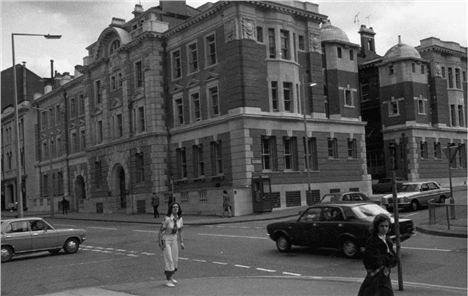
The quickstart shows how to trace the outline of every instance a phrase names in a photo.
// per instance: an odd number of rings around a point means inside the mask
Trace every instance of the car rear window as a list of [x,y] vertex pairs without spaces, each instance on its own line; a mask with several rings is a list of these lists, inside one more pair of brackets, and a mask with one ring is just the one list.
[[19,221],[15,222],[11,222],[6,228],[6,233],[12,233],[25,232],[29,231],[28,226],[28,222],[26,221]]
[[391,218],[391,214],[386,210],[380,206],[376,204],[365,204],[357,206],[356,206],[352,208],[352,210],[355,214],[357,216],[363,218],[373,217],[377,215],[382,213],[387,215]]

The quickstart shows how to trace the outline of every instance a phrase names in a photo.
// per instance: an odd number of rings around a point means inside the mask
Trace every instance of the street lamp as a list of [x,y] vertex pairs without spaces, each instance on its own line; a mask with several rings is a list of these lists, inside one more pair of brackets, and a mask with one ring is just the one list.
[[[306,96],[304,93],[303,98],[303,119],[304,123],[305,139],[305,156],[306,154],[305,160],[306,170],[307,176],[308,190],[306,193],[306,201],[307,199],[307,192],[311,192],[310,168],[310,162],[309,145],[308,132],[307,128],[306,111],[307,113],[306,106]],[[317,83],[311,83],[310,82],[309,87],[313,87],[317,85]],[[312,91],[311,93],[311,98],[312,96]]]
[[18,33],[11,33],[12,52],[13,74],[14,98],[15,122],[16,153],[17,177],[17,182],[16,186],[18,207],[17,208],[18,213],[18,217],[23,217],[23,207],[22,184],[21,167],[20,152],[21,154],[20,147],[19,124],[18,100],[17,87],[16,65],[15,62],[15,55],[14,36],[41,36],[47,39],[60,39],[61,35],[40,34]]

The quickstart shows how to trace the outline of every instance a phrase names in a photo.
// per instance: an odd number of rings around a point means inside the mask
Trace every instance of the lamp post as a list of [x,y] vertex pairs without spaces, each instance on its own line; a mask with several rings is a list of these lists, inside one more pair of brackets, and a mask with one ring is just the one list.
[[14,98],[15,122],[16,153],[17,178],[17,182],[16,186],[18,207],[17,208],[18,213],[18,217],[24,217],[23,210],[22,182],[21,169],[21,150],[20,146],[19,125],[18,99],[17,88],[17,82],[15,58],[14,36],[41,36],[47,39],[60,39],[61,35],[40,34],[20,33],[12,33],[11,36],[12,52],[13,74]]
[[[307,192],[311,192],[310,168],[310,157],[308,133],[307,125],[306,112],[307,114],[306,105],[306,96],[304,93],[303,100],[303,119],[304,123],[305,141],[305,156],[306,154],[305,160],[306,170],[307,176],[308,190],[306,193],[306,201],[307,199]],[[317,83],[311,83],[310,82],[309,87],[313,87],[317,85]],[[312,94],[311,92],[311,96],[312,98]]]

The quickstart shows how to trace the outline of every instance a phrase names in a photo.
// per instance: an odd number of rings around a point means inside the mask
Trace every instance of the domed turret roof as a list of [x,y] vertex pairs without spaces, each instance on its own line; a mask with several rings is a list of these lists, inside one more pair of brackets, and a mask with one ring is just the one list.
[[339,28],[330,24],[332,23],[328,20],[322,25],[321,30],[321,41],[338,41],[349,42],[349,39],[345,32]]
[[404,59],[408,58],[417,59],[421,59],[421,57],[419,53],[414,47],[401,43],[401,41],[399,38],[399,43],[394,46],[387,51],[384,57],[384,59],[388,59],[386,60],[393,59]]

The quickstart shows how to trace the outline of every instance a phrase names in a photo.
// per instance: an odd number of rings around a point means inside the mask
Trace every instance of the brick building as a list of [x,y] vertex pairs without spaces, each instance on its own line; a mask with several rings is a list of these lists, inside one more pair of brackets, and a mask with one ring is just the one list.
[[[354,190],[370,192],[370,176],[366,173],[364,124],[360,117],[357,53],[359,46],[350,42],[343,31],[326,22],[326,17],[318,12],[318,5],[305,2],[278,3],[261,1],[241,2],[219,2],[194,9],[180,1],[161,1],[159,6],[145,10],[139,5],[135,5],[134,18],[129,21],[113,18],[111,23],[87,49],[89,53],[75,78],[35,101],[37,108],[50,111],[40,113],[37,127],[38,155],[37,173],[42,188],[35,204],[45,206],[52,193],[58,206],[62,195],[71,201],[72,210],[135,213],[149,210],[150,192],[158,192],[166,198],[172,191],[188,213],[220,214],[222,210],[222,190],[227,190],[232,198],[235,214],[240,215],[265,210],[310,204],[326,192]],[[306,149],[310,164],[310,171],[305,166]],[[310,182],[311,192],[305,195]]]
[[[438,140],[444,146],[448,141],[463,144],[460,128],[429,124],[436,115],[399,118],[385,115],[380,106],[390,106],[408,93],[414,100],[400,107],[401,114],[419,106],[419,99],[430,98],[427,88],[427,72],[408,76],[406,68],[414,63],[419,66],[428,64],[415,49],[405,47],[403,52],[411,54],[396,57],[394,48],[383,57],[376,55],[372,29],[360,34],[366,46],[351,43],[344,32],[330,23],[318,10],[318,5],[309,2],[227,1],[206,4],[196,9],[186,5],[184,1],[160,1],[160,5],[146,10],[136,4],[131,21],[115,18],[89,48],[82,67],[77,65],[74,79],[62,76],[62,83],[34,102],[39,111],[36,138],[38,144],[37,173],[40,189],[32,204],[45,208],[52,195],[56,206],[64,195],[75,212],[142,213],[149,211],[151,192],[157,192],[162,198],[161,210],[165,211],[167,198],[171,193],[181,202],[186,214],[222,214],[222,191],[227,190],[232,200],[235,215],[310,204],[327,192],[356,190],[371,193],[371,179],[366,163],[366,149],[381,155],[379,172],[386,172],[384,148],[405,133],[406,165],[400,169],[413,179],[431,177],[419,169],[422,165],[417,156],[420,139],[426,141],[441,128],[448,133]],[[398,75],[389,78],[387,69],[391,64]],[[370,102],[379,115],[370,117]]]
[[[27,68],[25,63],[16,65],[16,72],[19,126],[19,130],[20,144],[19,142],[22,183],[23,206],[27,208],[29,197],[37,190],[38,186],[34,177],[34,157],[35,155],[34,146],[29,145],[25,145],[25,139],[34,139],[34,128],[36,117],[30,110],[29,106],[35,95],[42,94],[45,80],[34,73]],[[2,110],[1,119],[2,136],[1,145],[1,157],[2,161],[1,166],[2,173],[1,202],[1,209],[4,210],[18,202],[17,191],[17,148],[15,134],[15,122],[14,99],[13,74],[13,66],[2,71],[1,76],[1,106]]]
[[391,176],[391,147],[395,147],[396,167],[396,175],[410,181],[429,179],[438,181],[444,185],[448,185],[448,160],[443,151],[449,146],[456,146],[457,155],[452,165],[452,175],[456,184],[466,184],[466,145],[467,141],[466,114],[467,95],[466,90],[467,49],[454,42],[446,42],[433,37],[422,40],[420,45],[415,48],[401,42],[400,36],[397,44],[388,50],[384,56],[380,56],[375,53],[374,32],[372,28],[367,28],[363,25],[360,30],[361,38],[361,49],[359,57],[359,71],[361,90],[363,119],[368,122],[366,133],[369,172],[375,177]]

